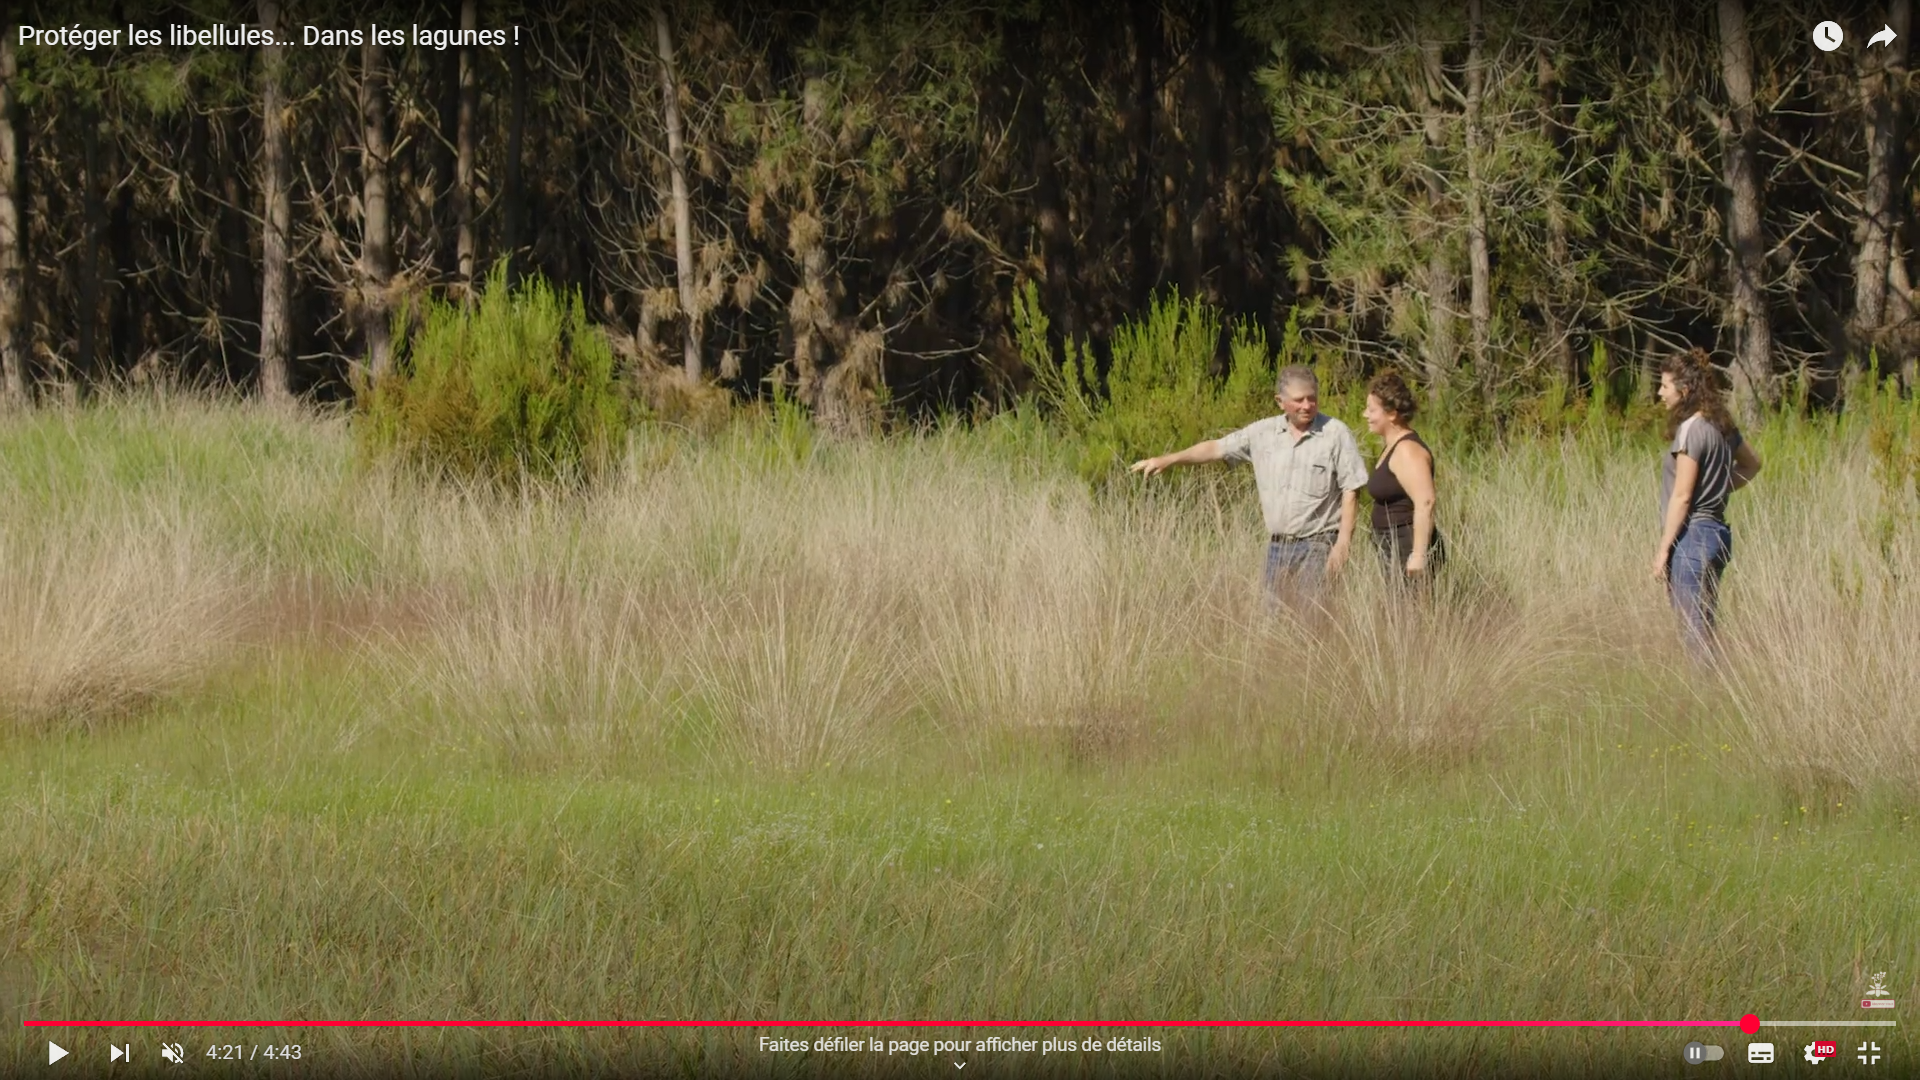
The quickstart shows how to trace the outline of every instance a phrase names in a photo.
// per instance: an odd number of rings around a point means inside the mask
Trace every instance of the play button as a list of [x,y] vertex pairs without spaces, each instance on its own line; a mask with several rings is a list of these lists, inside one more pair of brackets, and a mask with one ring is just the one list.
[[49,1041],[48,1046],[48,1062],[50,1065],[67,1056],[69,1052],[55,1043]]

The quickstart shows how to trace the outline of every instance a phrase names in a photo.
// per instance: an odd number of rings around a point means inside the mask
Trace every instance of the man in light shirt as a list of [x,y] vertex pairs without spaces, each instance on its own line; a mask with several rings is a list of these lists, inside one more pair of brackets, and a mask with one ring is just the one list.
[[1251,462],[1269,539],[1265,581],[1269,590],[1282,596],[1317,601],[1328,576],[1339,573],[1347,560],[1357,515],[1357,491],[1367,483],[1367,472],[1351,430],[1338,419],[1318,413],[1318,378],[1310,368],[1294,365],[1280,371],[1275,398],[1283,414],[1260,420],[1219,439],[1202,441],[1184,450],[1138,461],[1130,469],[1151,477],[1172,466],[1224,461]]

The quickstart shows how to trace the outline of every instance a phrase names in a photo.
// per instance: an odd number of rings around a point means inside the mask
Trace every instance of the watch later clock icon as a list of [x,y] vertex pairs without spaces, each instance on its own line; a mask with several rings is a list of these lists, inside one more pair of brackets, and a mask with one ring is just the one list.
[[1844,37],[1842,29],[1837,22],[1829,20],[1820,23],[1814,28],[1812,36],[1815,45],[1824,52],[1832,52],[1841,46]]

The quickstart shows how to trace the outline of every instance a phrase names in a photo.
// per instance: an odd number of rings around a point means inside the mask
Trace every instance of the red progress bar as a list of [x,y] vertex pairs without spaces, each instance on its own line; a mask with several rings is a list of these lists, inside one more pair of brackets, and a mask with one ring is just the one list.
[[1746,1027],[1750,1019],[1733,1020],[1580,1020],[1490,1021],[1411,1020],[1144,1021],[762,1021],[740,1020],[714,1021],[368,1021],[360,1020],[308,1021],[94,1021],[24,1020],[25,1027],[169,1027],[446,1028],[773,1028],[790,1027],[947,1028],[970,1027],[1013,1028],[1517,1028]]

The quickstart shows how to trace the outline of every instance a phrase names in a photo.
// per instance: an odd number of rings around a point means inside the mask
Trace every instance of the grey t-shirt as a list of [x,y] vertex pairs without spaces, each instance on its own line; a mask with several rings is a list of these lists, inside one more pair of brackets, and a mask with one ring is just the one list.
[[1659,513],[1663,522],[1674,486],[1677,454],[1685,453],[1699,465],[1699,474],[1693,490],[1687,520],[1708,519],[1724,523],[1726,505],[1732,489],[1735,452],[1743,441],[1737,429],[1725,437],[1703,414],[1696,413],[1681,424],[1664,458]]
[[1285,415],[1265,418],[1219,439],[1225,461],[1252,463],[1267,531],[1272,535],[1295,537],[1313,535],[1338,529],[1342,496],[1367,484],[1367,472],[1351,430],[1341,421],[1325,414],[1317,414],[1305,433],[1296,438]]

